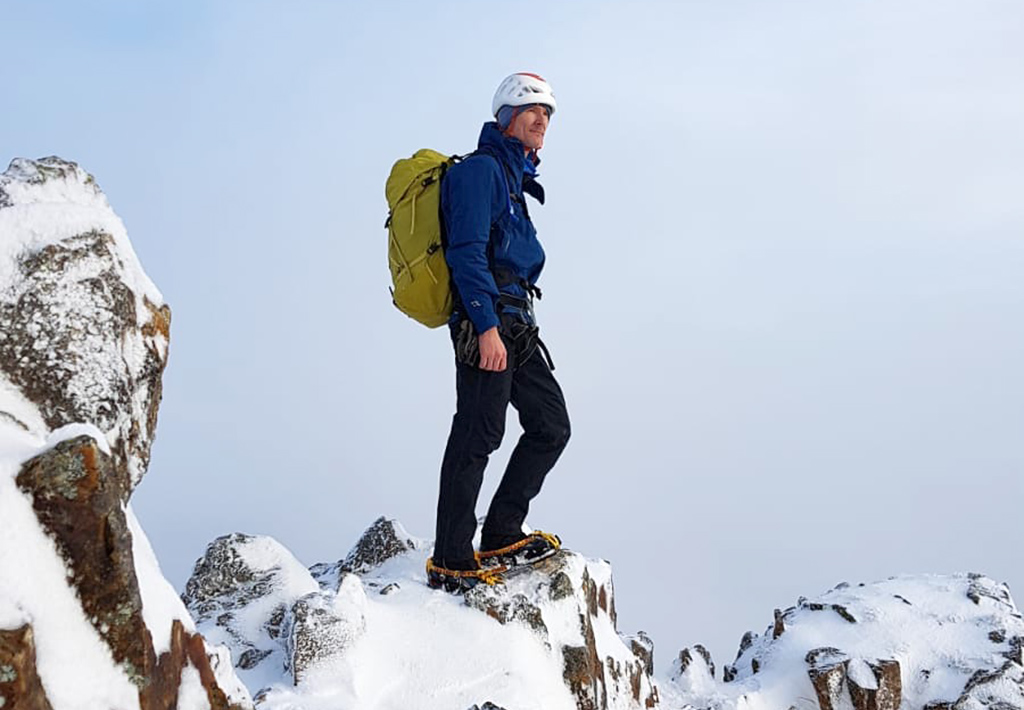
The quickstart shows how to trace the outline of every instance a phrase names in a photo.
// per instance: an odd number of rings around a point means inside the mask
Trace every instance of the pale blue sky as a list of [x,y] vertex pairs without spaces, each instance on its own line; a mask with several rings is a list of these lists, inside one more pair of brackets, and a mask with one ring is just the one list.
[[[52,3],[3,0],[5,67],[0,102],[0,161],[57,154],[92,171],[127,226],[137,253],[173,309],[172,341],[153,465],[133,501],[169,578],[180,589],[210,539],[234,531],[273,535],[307,564],[340,558],[376,515],[397,516],[415,536],[431,538],[439,464],[454,402],[453,364],[445,332],[424,329],[393,310],[387,294],[383,183],[393,161],[424,146],[448,152],[471,151],[498,81],[513,70],[537,71],[550,80],[560,100],[540,166],[549,204],[532,212],[549,257],[538,315],[574,420],[574,437],[533,509],[531,524],[558,532],[571,548],[613,561],[622,632],[649,631],[662,670],[683,645],[704,642],[720,664],[732,660],[741,633],[766,627],[773,611],[844,581],[868,581],[906,572],[984,571],[1021,594],[1024,484],[1024,199],[1024,6],[1015,0],[767,1],[583,3],[378,2]],[[489,496],[517,432],[514,420],[484,483]]]

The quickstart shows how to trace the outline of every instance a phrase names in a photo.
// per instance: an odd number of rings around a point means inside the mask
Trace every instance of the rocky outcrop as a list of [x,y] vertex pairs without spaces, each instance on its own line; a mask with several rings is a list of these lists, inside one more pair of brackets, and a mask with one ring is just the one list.
[[322,589],[307,570],[282,546],[270,537],[235,534],[219,538],[209,545],[205,555],[196,564],[182,599],[209,638],[231,648],[238,669],[258,684],[287,672],[293,684],[299,684],[312,669],[341,655],[365,630],[364,612],[366,595],[359,577],[350,573],[343,574],[337,590]]
[[313,566],[310,571],[323,588],[337,590],[343,577],[347,573],[366,575],[390,560],[412,551],[416,549],[416,542],[398,521],[381,516],[370,525],[343,559],[333,564],[321,563]]
[[366,630],[365,610],[367,601],[363,586],[358,577],[347,572],[342,578],[337,594],[327,595],[316,591],[297,600],[291,609],[291,629],[287,642],[288,657],[294,683],[299,684],[311,670],[341,656]]
[[822,647],[808,652],[806,659],[809,675],[821,710],[841,710],[851,703],[855,710],[899,710],[902,703],[902,681],[899,661],[892,659],[869,662],[861,658],[851,659],[837,649],[830,647]]
[[93,178],[75,164],[52,157],[36,161],[17,158],[0,178],[4,199],[0,204],[0,232],[7,243],[0,254],[0,371],[36,407],[47,428],[53,431],[71,423],[88,422],[104,433],[114,459],[118,484],[125,501],[148,467],[162,390],[161,379],[167,358],[170,311],[137,262],[124,229]]
[[[604,710],[610,707],[654,708],[659,700],[652,679],[653,643],[627,639],[629,646],[618,637],[610,570],[607,563],[589,561],[571,552],[561,551],[548,559],[507,572],[504,585],[476,587],[465,594],[465,603],[503,624],[518,623],[530,628],[549,646],[561,650],[563,679],[575,698],[578,710]],[[566,636],[553,630],[564,628],[566,619],[574,619],[579,633]]]
[[[0,538],[17,541],[17,549],[4,551],[19,563],[5,566],[0,609],[8,609],[5,624],[22,618],[24,625],[0,630],[0,705],[30,708],[123,707],[158,710],[201,705],[220,710],[252,707],[248,694],[226,662],[226,650],[208,647],[163,577],[128,502],[148,466],[161,395],[161,378],[167,357],[170,311],[139,265],[122,225],[91,176],[69,161],[47,158],[37,161],[16,159],[0,178],[0,518]],[[68,660],[90,669],[86,673],[68,667]]]
[[631,650],[636,657],[642,661],[644,669],[648,676],[654,677],[654,644],[652,639],[643,631],[639,631],[635,636],[628,636],[624,637],[624,641],[628,642]]
[[[677,673],[673,679],[685,701],[697,707],[731,707],[729,700],[755,693],[776,707],[800,706],[800,698],[814,697],[822,710],[896,710],[903,708],[974,710],[983,708],[1024,709],[1024,623],[1005,586],[978,574],[903,576],[872,584],[851,585],[843,583],[815,600],[800,598],[794,606],[776,611],[772,622],[763,634],[745,634],[735,663],[725,669],[723,685],[710,684],[690,671]],[[695,657],[684,651],[683,671]]]
[[701,663],[706,670],[708,675],[713,678],[715,674],[715,667],[710,654],[704,646],[697,644],[692,649],[686,648],[680,652],[678,660],[678,672],[681,674],[687,673],[695,663]]
[[[469,692],[478,684],[493,688],[492,704],[506,706],[502,698],[534,686],[545,685],[536,697],[559,698],[552,707],[581,710],[651,708],[659,702],[653,678],[653,642],[644,634],[623,638],[618,635],[610,565],[565,550],[539,563],[507,572],[502,585],[480,585],[460,597],[427,588],[423,570],[429,546],[407,534],[397,521],[379,518],[341,562],[304,569],[285,549],[270,538],[232,535],[213,542],[188,583],[184,599],[207,636],[230,646],[241,675],[267,687],[256,694],[257,704],[268,708],[302,706],[306,686],[313,688],[323,703],[324,685],[308,685],[327,676],[338,707],[360,707],[356,678],[390,678],[385,687],[365,691],[374,699],[385,693],[420,695],[430,687],[430,707],[468,707],[476,698],[459,695],[461,685]],[[262,657],[254,667],[245,667],[255,653]],[[452,672],[467,672],[467,678],[451,677]],[[294,691],[284,691],[284,683],[295,686]],[[474,671],[490,681],[474,679]]]

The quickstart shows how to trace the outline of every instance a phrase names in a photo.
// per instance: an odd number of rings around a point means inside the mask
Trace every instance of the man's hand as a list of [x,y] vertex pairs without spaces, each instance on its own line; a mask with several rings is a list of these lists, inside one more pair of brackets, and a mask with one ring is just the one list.
[[507,352],[497,327],[493,327],[478,336],[478,342],[480,361],[479,366],[481,370],[498,372],[505,371],[507,364]]

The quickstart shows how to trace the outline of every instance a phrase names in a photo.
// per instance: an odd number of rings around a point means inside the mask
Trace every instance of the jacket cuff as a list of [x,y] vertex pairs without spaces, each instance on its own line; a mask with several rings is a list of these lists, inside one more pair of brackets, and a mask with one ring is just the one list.
[[481,334],[501,324],[492,306],[489,308],[485,305],[471,311],[468,315],[475,328],[477,335]]

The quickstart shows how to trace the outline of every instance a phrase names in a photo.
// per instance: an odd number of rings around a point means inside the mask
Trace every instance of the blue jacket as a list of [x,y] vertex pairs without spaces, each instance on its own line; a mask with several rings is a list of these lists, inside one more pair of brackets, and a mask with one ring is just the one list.
[[[477,151],[449,169],[443,181],[441,203],[447,238],[446,255],[457,297],[453,323],[466,314],[479,334],[498,325],[498,299],[501,292],[521,299],[527,295],[522,283],[535,285],[544,265],[545,255],[525,207],[524,192],[544,203],[544,190],[536,180],[536,161],[526,157],[523,144],[517,139],[505,137],[493,121],[483,125]],[[497,286],[495,272],[512,277],[498,280],[513,282]],[[532,315],[517,311],[521,318],[530,322]]]

